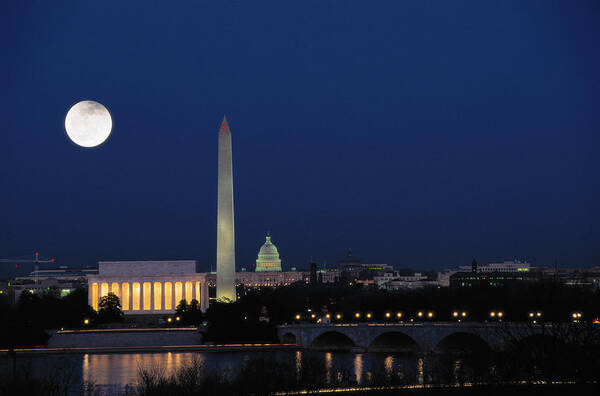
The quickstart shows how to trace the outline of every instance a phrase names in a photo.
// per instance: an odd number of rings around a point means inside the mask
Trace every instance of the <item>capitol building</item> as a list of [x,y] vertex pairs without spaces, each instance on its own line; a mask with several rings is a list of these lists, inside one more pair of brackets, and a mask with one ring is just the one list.
[[255,272],[273,271],[282,271],[281,262],[277,248],[271,241],[271,237],[268,233],[265,242],[260,249],[256,263]]

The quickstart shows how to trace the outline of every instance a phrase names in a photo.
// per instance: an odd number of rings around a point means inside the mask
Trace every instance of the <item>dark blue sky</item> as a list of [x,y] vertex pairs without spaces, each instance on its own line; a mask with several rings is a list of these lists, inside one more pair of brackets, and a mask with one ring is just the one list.
[[[1,7],[0,181],[0,255],[7,258],[39,252],[66,265],[86,265],[108,259],[199,259],[201,270],[215,264],[217,133],[223,114],[228,116],[233,136],[237,250],[237,267],[250,267],[268,229],[280,250],[285,267],[304,266],[311,256],[331,266],[351,248],[366,261],[418,268],[444,268],[455,265],[517,258],[530,260],[534,265],[599,265],[600,73],[600,3],[593,1],[412,2],[320,1],[153,2],[135,1],[7,1]],[[112,112],[113,134],[103,146],[86,151],[69,142],[64,131],[64,116],[71,105],[85,99],[100,101]]]

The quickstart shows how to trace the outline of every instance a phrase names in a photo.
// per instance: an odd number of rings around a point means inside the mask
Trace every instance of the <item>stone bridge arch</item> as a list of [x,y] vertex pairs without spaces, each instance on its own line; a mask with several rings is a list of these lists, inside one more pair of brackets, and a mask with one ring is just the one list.
[[402,331],[392,330],[382,332],[371,339],[367,346],[367,350],[370,352],[388,351],[395,352],[410,353],[415,354],[419,352],[421,348],[417,341]]
[[[528,334],[540,332],[540,329],[528,327],[527,324],[514,323],[510,324],[500,323],[472,323],[436,322],[434,323],[405,323],[333,324],[324,325],[303,323],[279,326],[277,331],[280,342],[299,345],[299,347],[308,348],[314,347],[313,342],[324,333],[337,333],[342,336],[327,335],[335,346],[350,347],[350,342],[341,336],[347,337],[356,349],[365,350],[381,350],[387,346],[391,350],[417,350],[421,352],[433,352],[443,340],[455,334],[460,334],[449,339],[460,343],[457,339],[464,338],[469,339],[483,348],[486,343],[493,349],[504,348],[508,338],[519,339]],[[316,343],[320,344],[323,338]]]
[[329,330],[330,331],[325,331],[313,338],[310,347],[317,350],[351,350],[357,346],[356,342],[347,334],[343,331]]
[[439,339],[431,351],[438,353],[488,353],[492,350],[491,346],[486,339],[476,332],[470,331],[455,331]]

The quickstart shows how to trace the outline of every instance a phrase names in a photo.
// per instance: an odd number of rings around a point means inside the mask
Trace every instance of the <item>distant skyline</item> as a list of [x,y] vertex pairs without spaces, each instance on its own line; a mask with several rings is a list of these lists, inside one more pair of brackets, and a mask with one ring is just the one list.
[[[107,2],[7,2],[0,5],[1,73],[6,76],[0,101],[1,139],[0,154],[0,259],[39,254],[57,259],[56,265],[90,266],[101,260],[195,259],[206,272],[216,264],[217,143],[219,124],[226,113],[232,132],[237,270],[251,267],[268,230],[279,250],[284,269],[305,266],[311,257],[334,267],[350,248],[365,261],[419,269],[439,269],[470,264],[474,256],[480,263],[518,259],[531,261],[532,265],[600,266],[599,242],[600,96],[600,3],[591,1],[549,3],[545,1],[466,2],[309,2],[227,2],[183,5]],[[87,99],[101,102],[111,113],[114,131],[104,145],[85,150],[70,142],[64,130],[64,116],[73,103]],[[14,271],[4,265],[0,277]]]

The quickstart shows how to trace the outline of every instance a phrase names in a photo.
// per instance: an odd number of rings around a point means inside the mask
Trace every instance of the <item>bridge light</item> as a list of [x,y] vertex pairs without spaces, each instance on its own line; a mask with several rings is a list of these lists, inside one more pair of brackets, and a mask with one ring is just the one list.
[[533,318],[535,314],[533,313],[535,312],[529,312],[529,317]]
[[489,316],[493,318],[496,316],[496,312],[493,311],[489,313]]
[[174,319],[176,319],[176,321],[180,321],[182,319],[178,316]]
[[542,312],[538,311],[536,314],[537,317],[541,317],[542,316]]
[[401,319],[403,315],[402,316],[402,312],[397,312],[396,315],[397,318],[400,319]]
[[301,315],[300,314],[296,314],[295,318],[297,319],[295,320],[300,320],[301,319]]
[[356,319],[360,318],[361,315],[360,312],[356,312],[355,314],[355,318],[358,318]]
[[452,316],[456,318],[457,316],[458,318],[458,314],[459,315],[457,311],[454,311],[452,314]]
[[172,322],[172,318],[170,316],[168,319],[167,317],[167,322],[170,323]]
[[423,312],[421,311],[420,310],[417,314],[418,317],[423,317]]
[[386,311],[385,316],[388,320],[391,316],[391,313],[390,312],[387,312]]
[[89,323],[89,318],[88,320],[87,318],[83,320],[83,324],[85,325],[88,325]]
[[466,317],[467,316],[467,312],[463,311],[461,315],[462,317]]
[[434,313],[430,311],[430,313],[429,311],[427,315],[428,317],[429,318],[433,318],[434,314]]
[[313,313],[312,315],[311,313],[311,318],[314,319],[315,319],[316,315]]
[[343,317],[342,316],[339,312],[337,315],[336,313],[336,319],[339,320]]
[[328,313],[324,316],[328,319],[330,319],[331,315]]
[[502,316],[503,318],[503,313],[504,312],[500,311],[497,313],[497,316],[501,318]]
[[370,312],[366,314],[366,318],[369,319],[371,319],[372,315]]

